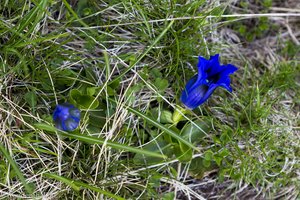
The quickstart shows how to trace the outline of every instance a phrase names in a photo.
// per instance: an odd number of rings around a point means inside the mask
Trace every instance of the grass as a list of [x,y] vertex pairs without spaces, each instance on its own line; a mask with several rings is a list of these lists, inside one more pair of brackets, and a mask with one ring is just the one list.
[[[299,97],[299,32],[297,12],[285,13],[287,8],[275,1],[251,2],[241,1],[228,3],[199,1],[113,1],[25,1],[16,0],[0,2],[0,61],[1,65],[0,72],[0,199],[14,198],[59,199],[75,198],[98,199],[275,199],[299,199],[300,182]],[[192,111],[185,110],[179,99],[182,89],[189,78],[196,74],[197,55],[207,56],[220,53],[222,62],[235,64],[240,69],[232,77],[233,94],[218,89],[206,103]],[[80,127],[70,134],[54,129],[51,115],[57,103],[62,103],[68,101],[81,108],[82,116]],[[285,12],[273,13],[274,8]],[[283,21],[289,15],[289,22]]]

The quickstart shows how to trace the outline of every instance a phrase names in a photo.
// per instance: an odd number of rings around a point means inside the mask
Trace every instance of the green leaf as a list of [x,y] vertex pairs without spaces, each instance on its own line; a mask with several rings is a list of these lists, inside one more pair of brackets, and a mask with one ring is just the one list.
[[182,138],[194,144],[197,143],[199,143],[206,134],[210,129],[211,128],[210,124],[206,122],[201,120],[198,120],[193,123],[187,123],[181,131]]
[[193,154],[192,149],[188,146],[180,142],[178,143],[180,144],[176,144],[175,147],[175,153],[176,157],[180,162],[185,163],[191,161]]
[[74,89],[70,91],[70,102],[74,104],[80,108],[87,109],[94,109],[98,107],[99,103],[99,101],[92,96],[83,94],[78,90],[76,89]]
[[[168,157],[172,157],[170,156],[174,153],[173,152],[172,144],[169,144],[162,140],[158,140],[160,141],[153,141],[144,146],[143,149],[149,151],[149,152],[162,153]],[[164,160],[164,159],[151,156],[144,155],[140,154],[136,154],[133,159],[134,163],[139,164],[147,163],[146,164],[148,165],[163,162]]]
[[35,127],[39,129],[51,132],[55,132],[59,129],[57,129],[53,126],[43,123],[37,123],[33,125],[35,126],[33,127]]
[[56,132],[61,135],[67,137],[74,139],[76,139],[80,141],[92,144],[102,144],[100,145],[106,144],[106,145],[116,149],[123,150],[131,152],[140,154],[144,154],[150,156],[161,158],[166,158],[166,156],[153,152],[129,146],[126,145],[113,142],[97,137],[94,137],[81,134],[78,134],[74,132],[72,133],[70,133],[56,129],[53,129],[54,127],[50,125],[41,123],[40,123],[33,125],[37,128],[48,131],[51,133],[56,133]]
[[222,143],[220,139],[218,138],[220,137],[218,137],[214,135],[213,137],[212,135],[212,140],[213,138],[214,143],[219,144],[221,144]]
[[158,108],[155,108],[151,110],[152,115],[154,119],[157,119],[160,123],[167,124],[173,124],[172,115],[172,113],[170,111],[166,110],[160,110],[159,112]]
[[159,91],[165,91],[166,88],[167,90],[167,88],[169,84],[168,85],[168,80],[160,78],[156,78],[155,81],[155,83],[154,83],[156,87],[157,87]]
[[[168,134],[179,141],[196,150],[197,151],[199,151],[200,150],[191,143],[180,136],[179,134],[163,125],[158,122],[150,117],[140,112],[129,106],[125,106],[126,109],[131,112],[142,118],[148,122],[149,123],[155,126],[161,130]],[[112,101],[114,101],[113,99]]]
[[86,90],[87,95],[92,96],[101,88],[99,87],[87,87]]
[[115,80],[107,85],[109,86],[113,89],[117,89],[119,87],[120,83],[120,79],[116,79],[118,80]]
[[80,191],[80,187],[75,184],[73,180],[54,174],[48,173],[43,173],[43,177],[44,176],[55,179],[68,185],[74,190],[78,192]]
[[220,137],[220,140],[225,146],[231,139],[227,133],[225,132],[226,133],[222,133]]
[[77,15],[78,13],[78,16],[85,16],[83,14],[83,10],[88,7],[88,1],[86,0],[78,0],[76,12]]
[[28,92],[27,92],[24,97],[26,102],[28,103],[30,107],[34,109],[37,103],[37,97],[36,92],[32,91]]
[[107,85],[106,89],[107,91],[108,96],[112,96],[116,95],[116,91],[114,89]]
[[172,113],[170,111],[164,110],[163,110],[160,116],[160,122],[162,123],[166,123],[167,125],[167,123],[171,124],[173,123],[172,118]]
[[195,158],[191,161],[189,168],[189,172],[192,177],[199,178],[199,179],[203,177],[204,173],[206,170],[204,166],[203,165],[203,158],[199,157]]
[[214,155],[212,151],[210,150],[209,150],[205,152],[204,155],[204,160],[211,161],[213,159],[213,155]]
[[223,157],[221,157],[218,155],[214,155],[214,157],[213,157],[215,162],[216,162],[218,166],[220,166],[223,159]]
[[156,78],[161,78],[162,76],[162,74],[159,69],[155,68],[153,68],[153,70],[152,68],[150,72],[151,76],[152,76]]
[[192,159],[191,164],[190,162],[189,172],[191,176],[197,178],[201,179],[203,176],[205,172],[210,171],[217,168],[216,164],[214,162],[205,160],[201,157],[197,157],[197,158]]
[[210,160],[209,160],[203,159],[202,162],[204,167],[208,168],[209,166],[210,168],[211,162]]
[[165,193],[162,198],[162,200],[171,200],[175,199],[175,192],[167,192],[169,193]]
[[148,185],[152,187],[150,188],[156,188],[161,186],[161,182],[160,179],[164,176],[161,174],[158,173],[160,172],[151,172],[154,173],[150,175],[152,176],[147,180],[149,180],[148,184],[150,184]]
[[[87,87],[86,90],[87,95],[90,96],[96,95],[102,88],[103,87]],[[106,86],[106,90],[108,95],[110,96],[114,96],[116,92],[114,89],[109,86]]]
[[125,96],[126,96],[128,100],[127,100],[129,104],[133,104],[131,103],[135,102],[136,98],[135,93],[140,91],[143,87],[143,85],[139,83],[137,84],[136,84],[131,87],[126,91]]
[[186,109],[177,107],[173,113],[172,117],[172,121],[176,124],[181,121],[185,120],[184,116],[181,114],[185,114],[189,111],[187,110]]
[[140,91],[143,87],[143,85],[141,84],[136,84],[134,85],[128,89],[126,93],[124,94],[128,97],[133,96],[133,94]]
[[106,114],[105,110],[93,110],[88,112],[88,119],[89,125],[88,123],[89,128],[91,126],[98,128],[96,129],[98,130],[104,126],[106,122]]
[[82,26],[87,27],[89,26],[76,14],[76,13],[72,8],[70,4],[69,4],[67,0],[62,0],[62,1],[69,12]]
[[218,154],[219,156],[224,158],[225,157],[229,155],[230,154],[229,150],[225,148],[226,149],[222,149]]

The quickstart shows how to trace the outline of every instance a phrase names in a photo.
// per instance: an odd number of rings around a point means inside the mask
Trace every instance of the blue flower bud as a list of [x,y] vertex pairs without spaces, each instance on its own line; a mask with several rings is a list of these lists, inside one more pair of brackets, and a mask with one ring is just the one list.
[[68,103],[64,103],[62,104],[58,104],[55,109],[53,115],[53,120],[55,124],[56,128],[57,128],[64,131],[72,131],[78,127],[80,120],[80,110],[73,105]]
[[216,88],[220,86],[231,92],[233,90],[230,86],[230,79],[229,75],[234,73],[238,68],[230,64],[224,65],[220,65],[219,60],[219,54],[210,57],[210,59],[208,60],[200,56],[199,55],[198,69],[198,73],[189,80],[186,85],[183,91],[180,99],[185,106],[190,109],[194,109],[202,104],[209,98]]

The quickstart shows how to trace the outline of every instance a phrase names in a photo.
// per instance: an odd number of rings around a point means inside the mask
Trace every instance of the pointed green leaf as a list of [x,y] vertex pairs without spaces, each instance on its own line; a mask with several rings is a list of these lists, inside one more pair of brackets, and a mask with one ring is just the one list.
[[75,184],[73,180],[54,174],[48,173],[43,173],[44,176],[55,179],[68,185],[74,190],[78,192],[80,191],[80,187]]
[[175,147],[175,153],[176,157],[180,162],[185,163],[191,161],[193,154],[192,149],[188,146],[180,142],[178,143],[180,144],[176,144]]
[[182,137],[186,140],[194,144],[197,143],[199,143],[206,134],[210,129],[211,128],[209,123],[201,120],[198,120],[193,123],[187,123],[184,127],[181,132]]
[[161,130],[168,134],[179,141],[196,150],[197,151],[199,151],[200,150],[196,147],[190,142],[181,137],[179,134],[163,125],[158,122],[150,117],[140,112],[129,106],[125,106],[126,109],[131,112],[142,118],[148,122],[149,123],[155,126]]
[[[158,153],[163,152],[163,154],[169,157],[173,154],[173,150],[172,145],[167,143],[163,140],[158,140],[160,141],[153,141],[144,146],[143,149],[152,152],[156,152]],[[165,161],[164,160],[164,159],[151,156],[147,156],[142,154],[136,154],[133,159],[134,163],[140,164],[143,163],[147,163],[148,165],[157,163]]]
[[165,91],[165,90],[168,86],[169,85],[168,80],[160,78],[156,78],[154,83],[156,87],[157,87],[159,91]]
[[101,138],[89,136],[81,134],[78,134],[74,132],[72,133],[67,132],[56,129],[53,129],[54,127],[50,125],[41,123],[37,123],[39,124],[35,124],[34,126],[40,129],[48,131],[51,133],[55,133],[56,132],[61,135],[67,137],[74,139],[76,139],[80,141],[92,144],[102,144],[100,145],[106,144],[106,145],[116,149],[123,150],[135,153],[148,155],[149,156],[161,158],[166,158],[166,156],[154,152],[148,151],[142,149],[129,146],[122,144],[117,143],[109,141],[104,141],[106,140]]
[[172,115],[172,113],[168,110],[160,110],[157,108],[153,108],[155,109],[151,109],[151,113],[153,118],[158,120],[158,122],[165,124],[173,124]]

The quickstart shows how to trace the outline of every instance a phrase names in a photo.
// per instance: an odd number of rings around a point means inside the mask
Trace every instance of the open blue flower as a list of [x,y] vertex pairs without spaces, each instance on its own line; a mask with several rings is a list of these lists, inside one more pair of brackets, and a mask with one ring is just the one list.
[[80,110],[73,105],[68,103],[64,103],[62,104],[58,104],[55,109],[53,115],[53,120],[55,124],[56,128],[57,128],[64,131],[72,131],[78,127],[80,120]]
[[229,64],[225,65],[220,65],[219,60],[219,54],[210,57],[210,59],[208,60],[200,56],[199,57],[199,61],[197,66],[198,68],[198,73],[189,80],[186,85],[183,91],[180,99],[185,106],[190,109],[193,109],[204,103],[211,95],[218,86],[221,86],[230,92],[233,90],[230,86],[230,79],[229,75],[234,73],[238,68],[233,65]]

